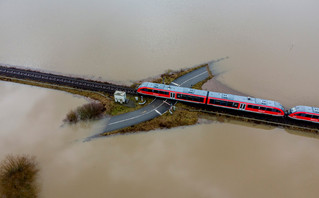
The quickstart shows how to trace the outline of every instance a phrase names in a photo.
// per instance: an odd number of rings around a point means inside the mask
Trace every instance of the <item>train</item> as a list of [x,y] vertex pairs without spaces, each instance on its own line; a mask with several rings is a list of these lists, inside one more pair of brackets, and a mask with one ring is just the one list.
[[209,106],[224,108],[248,112],[279,117],[288,117],[292,119],[305,121],[310,122],[319,123],[319,108],[315,107],[303,106],[296,106],[288,110],[286,110],[280,103],[276,101],[230,94],[208,91],[182,87],[149,82],[144,82],[136,89],[139,94],[174,100]]

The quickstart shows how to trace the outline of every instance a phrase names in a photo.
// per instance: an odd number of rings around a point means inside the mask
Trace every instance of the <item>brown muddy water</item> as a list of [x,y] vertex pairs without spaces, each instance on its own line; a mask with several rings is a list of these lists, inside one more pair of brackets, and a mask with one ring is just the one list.
[[[159,74],[168,69],[178,69],[229,56],[227,60],[221,62],[213,68],[218,81],[244,94],[278,101],[287,107],[302,104],[319,106],[317,89],[319,68],[317,55],[319,43],[318,1],[274,1],[176,0],[100,1],[45,1],[41,0],[19,1],[9,1],[1,0],[0,5],[0,62],[52,71],[127,83]],[[104,125],[100,122],[88,123],[71,126],[61,126],[63,118],[68,111],[87,101],[83,98],[56,91],[4,82],[0,82],[0,159],[9,154],[28,154],[36,156],[41,166],[40,182],[42,186],[41,197],[219,197],[317,197],[319,180],[319,139],[293,135],[282,129],[239,124],[220,123],[216,122],[184,128],[179,128],[132,135],[115,136],[82,143],[82,139],[94,133]]]

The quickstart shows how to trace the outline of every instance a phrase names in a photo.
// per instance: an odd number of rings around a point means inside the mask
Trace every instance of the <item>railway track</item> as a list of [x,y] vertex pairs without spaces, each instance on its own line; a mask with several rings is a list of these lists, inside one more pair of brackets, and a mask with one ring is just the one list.
[[[107,82],[102,82],[96,81],[75,77],[71,77],[67,76],[48,73],[27,69],[23,69],[4,65],[0,65],[0,77],[15,78],[15,79],[26,80],[50,84],[60,86],[65,86],[83,90],[95,91],[102,92],[106,92],[112,94],[117,90],[124,91],[129,94],[136,95],[137,93],[135,89],[125,86],[112,84]],[[315,133],[319,133],[319,129],[318,124],[305,122],[301,121],[293,120],[286,117],[277,117],[264,115],[245,112],[213,107],[211,107],[208,109],[201,106],[196,106],[196,108],[190,108],[187,110],[194,111],[199,111],[229,118],[251,122],[292,129],[315,132]],[[186,104],[189,106],[193,106],[195,105]]]
[[72,77],[54,74],[37,71],[32,70],[6,66],[4,65],[0,65],[0,76],[5,77],[39,82],[51,84],[53,85],[64,86],[85,90],[105,92],[112,94],[117,90],[124,91],[129,94],[136,95],[137,93],[135,89],[126,86],[111,84],[112,83],[94,81],[76,77]]
[[235,110],[219,108],[215,107],[205,107],[194,105],[191,106],[196,106],[196,108],[187,108],[186,110],[192,111],[196,111],[210,114],[214,114],[216,116],[222,116],[226,118],[230,118],[236,120],[245,121],[254,123],[259,124],[263,124],[271,126],[280,127],[287,129],[304,131],[309,132],[313,132],[317,134],[319,133],[319,128],[318,124],[304,121],[294,120],[287,117],[286,116],[282,117],[268,116],[269,115],[258,114],[247,112]]

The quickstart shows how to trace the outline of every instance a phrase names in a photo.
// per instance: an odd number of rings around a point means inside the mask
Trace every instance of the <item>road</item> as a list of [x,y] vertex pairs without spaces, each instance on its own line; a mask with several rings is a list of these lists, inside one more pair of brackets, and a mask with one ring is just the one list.
[[[120,129],[131,126],[150,120],[163,114],[169,110],[170,106],[177,101],[166,100],[168,99],[155,98],[150,104],[136,111],[123,114],[106,119],[106,127],[102,131],[102,133],[108,132]],[[206,67],[202,67],[198,69],[184,75],[178,78],[171,83],[171,85],[186,87],[191,87],[196,84],[208,78],[209,74]],[[93,138],[99,137],[101,133],[99,133],[88,138],[84,141],[88,141]]]

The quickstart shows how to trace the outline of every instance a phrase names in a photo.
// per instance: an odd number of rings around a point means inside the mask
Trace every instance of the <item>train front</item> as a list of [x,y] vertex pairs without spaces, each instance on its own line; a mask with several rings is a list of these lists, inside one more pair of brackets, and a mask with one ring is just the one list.
[[149,88],[148,84],[149,86],[149,82],[144,82],[137,88],[137,92],[140,94],[144,95],[148,95],[150,94],[146,94],[148,93],[144,91],[147,89],[149,89]]

